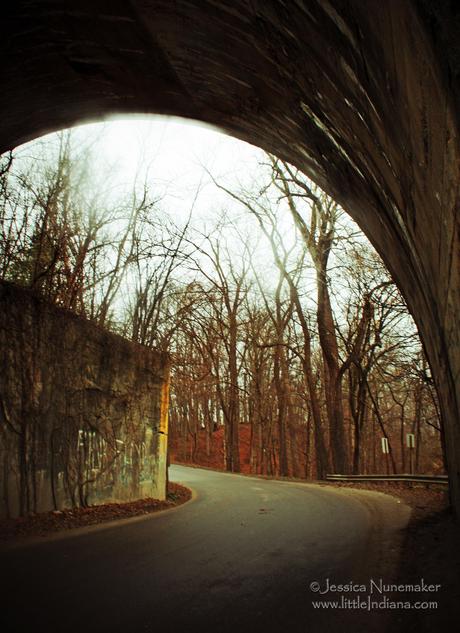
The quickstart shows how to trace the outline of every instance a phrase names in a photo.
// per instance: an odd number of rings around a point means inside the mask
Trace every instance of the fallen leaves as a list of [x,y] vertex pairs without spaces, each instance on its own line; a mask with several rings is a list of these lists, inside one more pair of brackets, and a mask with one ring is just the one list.
[[180,505],[191,498],[191,491],[180,484],[170,482],[168,488],[168,495],[166,500],[162,501],[151,498],[146,498],[130,502],[120,503],[111,503],[83,508],[77,508],[58,510],[30,515],[13,519],[0,519],[0,540],[9,540],[33,536],[43,536],[63,530],[98,524],[131,517],[144,515]]

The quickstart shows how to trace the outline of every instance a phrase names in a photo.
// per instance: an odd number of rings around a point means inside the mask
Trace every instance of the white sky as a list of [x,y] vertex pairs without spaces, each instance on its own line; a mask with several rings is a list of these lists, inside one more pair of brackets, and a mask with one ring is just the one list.
[[[101,185],[116,193],[131,190],[137,177],[141,185],[146,175],[154,197],[162,196],[161,206],[179,225],[187,218],[198,187],[200,192],[194,208],[192,226],[200,231],[206,232],[212,228],[220,210],[227,209],[230,220],[237,221],[237,229],[244,234],[248,225],[255,222],[249,213],[213,184],[206,171],[210,172],[217,181],[234,191],[238,191],[241,185],[250,189],[253,182],[257,187],[258,163],[264,160],[264,154],[262,150],[227,135],[209,126],[171,117],[150,116],[146,117],[130,117],[79,126],[74,131],[74,147],[86,148],[94,143],[93,154],[97,157],[96,176],[106,178]],[[270,248],[262,239],[252,255],[261,276],[271,278],[271,285],[276,282],[277,274]],[[290,242],[295,240],[295,232],[290,215],[287,211],[280,219],[283,232]],[[233,231],[227,237],[222,231],[218,237],[233,249],[236,257],[242,253]],[[303,285],[307,294],[314,289],[314,275],[304,278]]]
[[[259,232],[247,228],[257,223],[244,208],[215,186],[207,172],[211,173],[217,181],[235,192],[246,186],[250,190],[254,184],[258,189],[267,182],[266,177],[261,180],[259,163],[266,160],[261,149],[227,135],[212,127],[183,119],[160,116],[145,117],[125,117],[98,123],[85,124],[74,128],[72,146],[85,152],[91,147],[96,181],[109,200],[112,193],[115,200],[121,192],[131,191],[137,178],[140,185],[147,178],[151,193],[155,198],[161,197],[161,207],[180,226],[187,218],[198,188],[199,192],[193,211],[192,227],[205,234],[213,229],[221,211],[226,209],[229,220],[235,223],[240,233],[258,236]],[[252,257],[257,264],[261,275],[277,276],[270,247],[262,237]],[[279,216],[280,227],[288,244],[296,241],[295,232],[290,215],[287,211]],[[235,256],[243,255],[234,231],[227,235],[221,230],[217,238],[230,247]],[[34,141],[24,146],[25,154]],[[52,141],[54,135],[48,135]]]
[[76,137],[85,140],[98,137],[98,156],[103,164],[110,165],[112,176],[115,172],[119,187],[131,187],[137,175],[142,182],[146,170],[149,174],[149,179],[159,190],[168,192],[167,208],[173,213],[179,209],[186,214],[196,191],[200,186],[198,215],[205,216],[207,209],[230,205],[228,196],[216,189],[204,170],[203,166],[220,181],[234,184],[239,182],[248,184],[254,177],[257,169],[257,162],[263,154],[260,149],[226,135],[211,127],[176,118],[152,116],[146,119],[130,118],[82,126],[76,129]]
[[[259,171],[258,162],[264,159],[264,152],[258,148],[227,135],[212,127],[172,117],[151,116],[143,119],[133,117],[82,126],[75,129],[75,137],[85,145],[97,139],[97,155],[101,173],[109,167],[110,179],[115,181],[115,191],[131,189],[137,176],[142,184],[146,172],[154,194],[162,195],[161,207],[179,224],[187,218],[198,188],[199,192],[193,211],[192,225],[200,231],[206,232],[214,226],[221,209],[227,210],[229,219],[237,222],[238,229],[244,232],[249,223],[254,227],[255,221],[245,209],[214,185],[207,171],[220,183],[235,191],[244,186],[251,188],[252,183],[256,183]],[[263,262],[262,267],[273,268],[272,255],[264,240],[254,256]],[[283,220],[284,231],[294,239],[294,229],[288,212]],[[238,254],[239,248],[232,235],[229,245]],[[222,231],[220,241],[228,242]]]
[[[124,192],[131,191],[136,180],[142,185],[146,176],[152,197],[161,197],[160,207],[180,226],[187,219],[198,188],[199,193],[193,208],[192,226],[199,231],[207,234],[213,230],[222,210],[226,210],[228,219],[236,224],[238,230],[244,235],[256,222],[244,208],[215,186],[207,171],[220,183],[235,191],[239,190],[241,185],[251,189],[252,183],[257,183],[259,170],[258,162],[264,159],[263,151],[249,144],[229,136],[212,127],[178,118],[159,116],[144,117],[125,117],[98,123],[84,124],[73,129],[72,145],[75,150],[84,152],[91,150],[95,181],[107,199],[115,200]],[[253,262],[258,262],[260,270],[271,276],[275,270],[269,246],[263,239],[253,254]],[[220,229],[213,235],[237,257],[242,256],[242,250],[233,230],[227,234]],[[284,230],[291,240],[296,238],[289,214],[282,219]],[[26,157],[36,140],[21,147],[21,153]],[[38,141],[55,143],[55,135],[51,134]],[[37,150],[31,154],[37,156]]]

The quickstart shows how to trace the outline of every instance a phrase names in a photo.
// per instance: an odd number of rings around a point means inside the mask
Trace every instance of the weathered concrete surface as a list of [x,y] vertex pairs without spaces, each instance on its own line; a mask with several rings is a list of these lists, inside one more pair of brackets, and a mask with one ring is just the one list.
[[168,360],[166,356],[107,332],[85,320],[48,304],[24,289],[2,282],[0,286],[0,516],[115,500],[129,500],[147,496],[164,499],[166,491],[166,456],[168,389]]
[[205,121],[275,153],[297,165],[340,201],[365,231],[384,258],[404,294],[419,327],[436,380],[443,413],[452,496],[460,513],[460,360],[458,316],[460,309],[458,186],[459,180],[459,11],[455,3],[432,0],[138,0],[127,2],[103,0],[18,0],[3,10],[0,35],[1,68],[0,121],[0,149],[6,149],[48,131],[118,113],[168,113]]

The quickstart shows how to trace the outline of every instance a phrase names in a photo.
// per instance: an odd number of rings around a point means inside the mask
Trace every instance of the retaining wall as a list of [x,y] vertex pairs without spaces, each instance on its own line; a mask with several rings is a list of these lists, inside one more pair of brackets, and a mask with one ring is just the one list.
[[107,332],[82,318],[48,304],[28,291],[3,281],[0,285],[0,516],[13,516],[52,509],[113,501],[125,501],[147,496],[164,500],[166,492],[166,462],[169,365],[167,355],[150,350]]

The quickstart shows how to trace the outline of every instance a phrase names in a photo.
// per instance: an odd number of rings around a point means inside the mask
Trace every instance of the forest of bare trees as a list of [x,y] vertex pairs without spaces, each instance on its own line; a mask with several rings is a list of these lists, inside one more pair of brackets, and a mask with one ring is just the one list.
[[[227,196],[228,207],[212,209],[214,220],[204,222],[196,210],[199,191],[188,200],[189,213],[180,220],[167,211],[153,181],[146,177],[134,182],[130,191],[115,191],[94,175],[96,159],[90,148],[75,147],[71,132],[61,132],[51,143],[30,145],[26,156],[6,155],[0,158],[0,278],[31,288],[42,297],[141,344],[170,352],[172,364],[170,419],[170,459],[244,472],[320,479],[327,473],[415,472],[443,472],[439,410],[431,376],[413,321],[394,282],[370,244],[339,206],[296,169],[272,156],[265,155],[251,187],[231,186],[210,175],[216,189]],[[407,433],[415,436],[415,449],[407,447]],[[388,440],[389,454],[382,454],[382,437]]]

